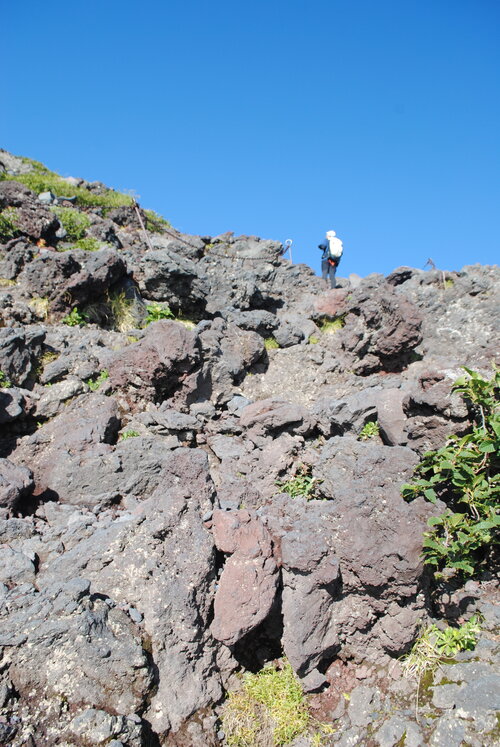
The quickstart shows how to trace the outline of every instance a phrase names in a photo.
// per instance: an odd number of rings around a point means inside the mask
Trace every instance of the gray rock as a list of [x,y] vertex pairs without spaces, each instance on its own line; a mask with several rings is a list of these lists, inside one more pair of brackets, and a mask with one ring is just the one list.
[[[121,740],[132,747],[139,747],[142,743],[142,726],[139,720],[132,719],[121,716],[112,715],[102,710],[92,708],[84,711],[73,718],[70,724],[69,729],[72,734],[84,741],[94,745],[115,743],[122,744]],[[110,739],[118,736],[120,740]]]
[[416,723],[400,715],[390,717],[374,735],[379,747],[395,747],[404,737],[404,743],[405,747],[420,747],[424,744],[422,732]]
[[19,386],[27,386],[32,381],[36,359],[41,354],[41,347],[45,337],[45,331],[39,327],[32,327],[25,330],[21,330],[13,328],[0,328],[0,369],[6,376],[9,381]]
[[372,723],[379,714],[379,710],[382,704],[382,698],[380,692],[375,688],[364,685],[360,685],[351,691],[348,709],[348,714],[352,725],[356,727],[365,727]]
[[23,553],[6,546],[0,546],[0,582],[9,585],[15,585],[34,582],[36,570],[35,565],[35,558],[27,556]]
[[0,458],[0,516],[7,517],[15,510],[16,510],[23,499],[29,496],[34,487],[33,474],[29,469],[15,465],[15,464],[7,459]]
[[430,736],[429,743],[432,747],[443,747],[444,744],[447,747],[462,747],[465,734],[465,727],[463,722],[455,716],[451,714],[438,720],[437,725]]

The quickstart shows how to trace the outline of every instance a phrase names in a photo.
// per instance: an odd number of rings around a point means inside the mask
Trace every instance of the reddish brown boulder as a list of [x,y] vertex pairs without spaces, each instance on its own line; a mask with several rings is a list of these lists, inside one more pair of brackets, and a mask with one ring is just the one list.
[[214,610],[214,618],[211,628],[213,636],[228,646],[232,646],[246,634],[262,622],[270,612],[276,594],[278,578],[278,569],[272,553],[272,542],[268,531],[256,516],[245,510],[225,512],[219,510],[214,512],[213,523],[214,539],[217,547],[224,552],[233,553],[226,563],[223,570],[215,597]]

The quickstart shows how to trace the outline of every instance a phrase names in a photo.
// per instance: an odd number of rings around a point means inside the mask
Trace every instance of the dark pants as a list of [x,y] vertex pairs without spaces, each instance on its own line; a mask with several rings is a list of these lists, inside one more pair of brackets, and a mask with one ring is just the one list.
[[328,276],[330,280],[330,288],[336,288],[336,271],[340,260],[336,260],[335,264],[331,264],[328,259],[323,259],[321,267],[322,269],[322,277],[328,284]]

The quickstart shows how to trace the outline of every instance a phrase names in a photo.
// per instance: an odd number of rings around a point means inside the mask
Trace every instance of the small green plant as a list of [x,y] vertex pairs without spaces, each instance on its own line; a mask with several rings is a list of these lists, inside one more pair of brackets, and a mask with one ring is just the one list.
[[222,714],[222,728],[225,734],[228,747],[254,747],[268,745],[286,745],[309,728],[311,719],[301,687],[288,661],[285,660],[280,669],[270,664],[255,674],[249,673],[245,674],[241,691],[229,693]]
[[345,326],[345,315],[342,315],[332,320],[323,319],[320,324],[320,329],[323,334],[333,334],[337,332]]
[[474,649],[481,631],[480,624],[480,615],[473,615],[470,620],[458,627],[448,626],[441,630],[434,623],[423,630],[409,653],[402,660],[404,675],[420,679],[428,670],[433,671],[441,664],[452,658],[460,651]]
[[317,488],[321,481],[311,474],[311,467],[308,465],[299,465],[294,475],[286,481],[276,481],[276,486],[280,488],[281,492],[288,493],[292,498],[303,497],[307,500],[315,499]]
[[122,433],[120,437],[120,440],[124,440],[140,436],[139,432],[134,430],[127,430]]
[[0,369],[0,388],[9,388],[13,385],[12,384],[6,375]]
[[62,226],[66,231],[68,241],[77,241],[83,239],[86,231],[90,226],[91,224],[89,217],[85,214],[73,208],[59,207],[53,207],[50,209],[54,212]]
[[265,349],[268,350],[278,349],[281,347],[280,346],[276,339],[272,336],[271,337],[265,338],[264,341]]
[[83,326],[87,323],[87,319],[85,314],[80,312],[76,306],[70,313],[61,320],[63,324],[74,327],[75,326]]
[[126,332],[132,329],[136,329],[139,324],[134,314],[134,300],[128,297],[124,291],[109,294],[108,299],[108,304],[111,314],[113,325],[115,329],[121,332]]
[[145,224],[146,229],[151,232],[156,233],[162,233],[166,229],[171,228],[171,224],[165,219],[152,210],[143,210],[146,219]]
[[167,304],[151,303],[146,306],[147,315],[144,324],[146,326],[153,322],[155,322],[164,319],[170,319],[175,318],[173,313]]
[[308,340],[309,344],[315,344],[319,343],[319,339],[317,336],[311,335]]
[[454,390],[462,394],[469,407],[474,423],[472,432],[462,437],[451,435],[445,446],[438,450],[426,453],[415,471],[416,480],[402,487],[403,497],[410,500],[420,494],[434,504],[439,499],[448,504],[445,512],[428,520],[429,531],[424,534],[423,551],[425,563],[436,567],[436,576],[459,574],[470,576],[481,566],[492,546],[499,543],[500,511],[499,501],[500,489],[499,467],[500,463],[500,369],[495,368],[493,377],[489,380],[466,367],[466,375],[455,381]]
[[379,436],[379,426],[377,422],[369,422],[364,425],[357,439],[361,441],[366,441],[370,439],[375,438]]
[[16,236],[20,233],[17,227],[17,219],[18,215],[15,208],[8,208],[0,212],[0,241],[2,242],[7,241]]
[[104,247],[109,246],[109,244],[105,244],[96,239],[91,237],[82,238],[75,242],[74,248],[79,249],[86,251],[93,252],[97,251]]
[[109,379],[109,375],[108,371],[104,369],[96,376],[90,378],[86,382],[91,391],[97,391],[104,382]]

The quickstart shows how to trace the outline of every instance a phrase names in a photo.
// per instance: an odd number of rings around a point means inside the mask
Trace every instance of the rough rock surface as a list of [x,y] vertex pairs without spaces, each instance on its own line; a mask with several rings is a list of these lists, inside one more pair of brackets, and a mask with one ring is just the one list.
[[[0,742],[16,747],[38,744],[193,747],[226,745],[217,714],[225,692],[236,684],[235,672],[286,655],[299,677],[317,719],[335,726],[325,744],[385,746],[430,744],[482,747],[498,741],[499,603],[494,577],[436,588],[421,561],[422,537],[428,517],[443,509],[419,499],[407,504],[399,493],[424,451],[441,446],[449,433],[467,433],[470,412],[451,387],[465,365],[488,375],[498,350],[500,276],[498,268],[473,266],[451,273],[398,268],[389,276],[339,278],[339,288],[329,291],[310,268],[285,261],[280,243],[252,237],[186,235],[158,221],[150,232],[147,213],[131,204],[104,210],[91,199],[108,195],[105,185],[68,177],[66,197],[32,192],[21,181],[36,165],[0,150],[0,209],[17,223],[0,240]],[[485,617],[479,646],[439,669],[424,689],[403,675],[398,658],[410,648],[422,623],[437,617],[460,623],[477,610]],[[57,205],[80,211],[91,252],[74,245],[60,221]],[[363,426],[377,422],[380,435],[360,441]],[[74,188],[87,190],[85,206],[79,205]],[[306,747],[312,740],[304,735],[293,744]],[[165,319],[167,303],[176,319]]]

